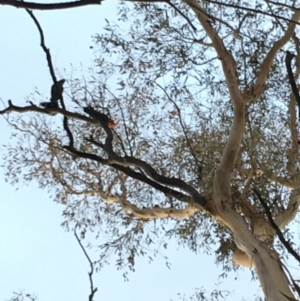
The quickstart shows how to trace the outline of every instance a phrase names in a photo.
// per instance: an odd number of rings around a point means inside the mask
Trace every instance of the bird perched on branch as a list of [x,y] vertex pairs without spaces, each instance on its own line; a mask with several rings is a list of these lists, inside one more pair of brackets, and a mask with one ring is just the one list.
[[63,91],[63,84],[65,83],[65,79],[61,79],[61,80],[56,83],[56,84],[54,83],[51,88],[51,95],[50,102],[44,102],[40,103],[40,105],[47,109],[56,108],[58,108],[58,100],[61,99]]
[[94,119],[101,121],[106,124],[109,128],[113,128],[116,127],[117,123],[117,122],[108,117],[106,114],[99,112],[95,110],[90,106],[84,108],[84,112],[85,112],[89,115]]

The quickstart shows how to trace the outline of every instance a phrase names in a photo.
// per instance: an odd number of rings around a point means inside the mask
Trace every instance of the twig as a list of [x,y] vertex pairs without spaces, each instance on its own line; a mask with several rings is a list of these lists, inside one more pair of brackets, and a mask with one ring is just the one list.
[[161,85],[154,81],[154,82],[165,94],[169,100],[171,102],[172,102],[176,109],[178,114],[180,124],[184,134],[186,140],[189,147],[191,153],[195,160],[195,162],[200,169],[201,169],[201,165],[200,162],[197,157],[190,142],[187,132],[183,123],[181,115],[181,111],[176,102],[169,96],[167,92]]
[[185,19],[192,28],[196,34],[197,30],[196,27],[195,27],[187,16],[183,13],[173,4],[172,4],[170,0],[166,0],[162,2],[165,2],[170,5],[173,9]]
[[[116,101],[121,112],[122,120],[123,120],[123,124],[125,131],[126,136],[128,143],[131,157],[132,155],[133,157],[133,152],[129,137],[128,129],[125,121],[125,117],[122,106],[121,106],[118,98],[105,86],[104,85],[104,89],[108,91],[114,98]],[[127,155],[126,152],[125,147],[121,138],[117,135],[120,141],[122,147],[125,154],[126,155]]]
[[259,14],[265,15],[271,17],[280,19],[293,23],[300,25],[300,22],[294,21],[282,16],[277,16],[271,13],[268,13],[264,11],[257,9],[250,8],[245,6],[240,6],[235,4],[231,4],[227,2],[222,2],[211,0],[209,0],[209,3],[216,4],[222,6],[230,7],[232,8],[239,9],[252,12]]
[[76,228],[75,226],[74,233],[74,234],[78,243],[80,246],[85,256],[89,262],[90,266],[90,270],[88,273],[90,282],[90,286],[91,292],[89,296],[89,301],[93,301],[94,296],[98,289],[96,286],[94,289],[93,279],[94,267],[92,262],[90,258],[82,244],[81,241],[78,236],[76,232]]

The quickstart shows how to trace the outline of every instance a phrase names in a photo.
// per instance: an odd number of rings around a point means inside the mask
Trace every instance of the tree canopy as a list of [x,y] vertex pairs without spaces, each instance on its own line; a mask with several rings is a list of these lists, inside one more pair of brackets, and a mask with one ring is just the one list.
[[[29,98],[23,107],[15,106],[12,99],[0,114],[9,114],[9,123],[13,129],[13,143],[7,146],[5,161],[5,176],[10,183],[37,181],[42,189],[48,189],[55,201],[65,204],[63,225],[68,228],[79,228],[83,237],[86,231],[104,232],[111,238],[103,245],[99,263],[100,267],[112,250],[118,254],[118,266],[134,269],[136,255],[148,255],[145,246],[155,249],[172,237],[195,252],[204,251],[213,252],[226,273],[240,266],[255,268],[267,300],[286,300],[282,293],[292,297],[290,281],[284,272],[279,256],[287,254],[283,246],[297,258],[297,245],[284,244],[285,237],[292,239],[293,233],[288,226],[296,219],[299,203],[299,123],[295,96],[292,92],[286,66],[287,50],[296,55],[290,58],[296,80],[300,71],[299,14],[296,1],[264,1],[260,2],[240,1],[206,1],[186,0],[181,2],[122,2],[119,6],[119,22],[113,23],[107,18],[103,32],[94,36],[95,61],[89,77],[66,79],[63,93],[57,96],[58,106],[42,108],[38,103],[46,99]],[[25,8],[37,26],[52,78],[52,91],[59,91],[58,80],[52,61],[46,34],[30,9],[59,9],[68,4],[39,4],[5,0],[0,3]],[[79,1],[68,8],[96,3]],[[282,228],[286,236],[280,236]],[[212,244],[218,247],[212,251]]]

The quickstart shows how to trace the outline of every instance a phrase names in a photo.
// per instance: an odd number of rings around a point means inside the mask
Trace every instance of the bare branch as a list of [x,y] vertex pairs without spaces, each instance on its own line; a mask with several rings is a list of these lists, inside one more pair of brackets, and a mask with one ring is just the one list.
[[[36,25],[38,30],[40,34],[41,44],[40,44],[44,52],[45,52],[51,77],[52,77],[53,83],[57,90],[57,91],[61,91],[58,83],[57,80],[52,62],[51,54],[49,48],[46,47],[45,42],[44,34],[40,24],[34,15],[33,12],[28,9],[26,9],[27,12],[33,20]],[[69,142],[70,146],[74,146],[74,140],[73,135],[68,125],[68,117],[64,115],[63,125],[66,132],[69,138]],[[66,110],[66,106],[65,106],[62,94],[62,92],[60,96],[61,105],[64,110]]]
[[[257,9],[250,8],[245,6],[241,6],[236,4],[232,4],[227,2],[222,2],[211,0],[209,0],[209,3],[212,3],[217,4],[221,6],[231,7],[236,9],[240,9],[246,11],[252,12],[258,14],[260,14],[268,16],[275,18],[281,19],[286,21],[290,21],[289,19],[281,16],[275,15],[272,13],[268,13],[265,11],[264,11]],[[279,3],[277,4],[284,6],[285,6],[292,9],[293,7]],[[300,24],[296,21],[294,21],[295,24]],[[274,1],[267,1],[271,3]],[[296,9],[295,7],[294,9]]]
[[30,112],[35,112],[49,115],[53,115],[53,113],[58,113],[68,117],[90,123],[91,124],[99,124],[99,121],[92,119],[78,113],[71,112],[60,108],[47,109],[41,108],[35,105],[21,107],[13,105],[11,100],[9,100],[8,102],[8,106],[5,110],[0,110],[0,115],[7,114],[11,112],[25,113]]
[[164,93],[169,100],[175,107],[178,114],[179,121],[186,140],[189,147],[191,153],[194,159],[197,166],[201,168],[201,165],[198,159],[190,142],[190,140],[189,138],[181,116],[181,111],[179,107],[175,101],[170,97],[166,90],[161,85],[154,81],[153,81]]
[[[288,151],[287,158],[288,159],[287,164],[287,171],[289,176],[293,178],[298,173],[296,169],[298,158],[299,138],[299,134],[297,126],[295,99],[292,96],[292,92],[289,98],[289,100],[288,111],[289,109],[289,125],[291,140],[291,147]],[[295,78],[299,78],[300,68],[300,62],[299,64],[300,56],[300,45],[299,40],[294,33],[293,38],[293,42],[294,40],[297,55],[296,56],[296,65]],[[299,105],[298,108],[299,110]],[[300,114],[300,109],[299,112]]]
[[[118,98],[105,86],[104,85],[104,89],[108,91],[113,97],[116,101],[121,112],[121,113],[123,124],[125,131],[126,138],[129,146],[130,153],[131,157],[133,154],[133,150],[130,141],[129,137],[128,128],[125,121],[125,118],[122,106],[121,107],[120,102]],[[122,141],[120,137],[119,138],[120,142],[121,142],[124,153],[126,154],[126,151]]]
[[[190,20],[185,14],[181,12],[181,10],[176,7],[170,0],[166,0],[162,2],[165,2],[171,6],[175,11],[185,19],[192,28],[196,34],[197,30],[195,26],[194,26]],[[152,2],[151,0],[148,2]],[[140,2],[140,0],[137,1]]]
[[81,241],[78,236],[76,232],[76,228],[75,226],[74,233],[74,234],[78,243],[80,246],[85,256],[89,262],[90,266],[90,272],[88,272],[90,283],[90,290],[91,290],[88,301],[93,301],[94,296],[98,289],[96,286],[94,289],[93,279],[94,267],[92,262],[90,258],[82,244]]
[[83,0],[71,2],[57,3],[49,3],[45,4],[33,2],[29,2],[16,0],[0,0],[0,5],[5,5],[12,6],[18,8],[22,8],[36,10],[51,10],[68,9],[72,8],[85,6],[90,5],[99,5],[101,4],[101,0]]

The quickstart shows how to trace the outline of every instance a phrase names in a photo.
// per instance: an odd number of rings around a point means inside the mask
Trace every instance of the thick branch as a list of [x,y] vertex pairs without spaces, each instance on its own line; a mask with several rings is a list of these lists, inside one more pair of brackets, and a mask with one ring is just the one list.
[[161,184],[169,186],[178,188],[182,190],[193,197],[194,201],[200,205],[204,207],[206,203],[206,199],[198,193],[196,189],[189,185],[184,181],[178,178],[161,176],[151,165],[144,161],[136,158],[127,156],[123,157],[117,156],[112,150],[111,144],[107,149],[106,145],[101,144],[91,138],[86,140],[88,141],[100,147],[106,151],[108,156],[108,164],[112,166],[114,164],[123,166],[124,167],[129,167],[133,166],[142,170],[147,175],[155,181]]
[[215,49],[222,64],[223,70],[227,84],[230,94],[233,99],[241,94],[238,87],[238,81],[236,69],[236,64],[230,52],[226,48],[224,44],[222,39],[221,39],[216,31],[213,27],[210,19],[208,15],[204,11],[196,0],[183,0],[195,13],[200,23],[212,42],[212,44]]
[[117,170],[121,171],[130,177],[138,180],[147,184],[152,187],[161,192],[166,196],[175,198],[183,202],[190,204],[195,204],[196,200],[191,197],[180,192],[170,188],[162,185],[150,179],[141,173],[135,171],[128,167],[125,167],[121,165],[111,163],[109,160],[104,159],[99,156],[93,154],[82,152],[68,146],[65,146],[65,149],[79,157],[89,159],[114,168]]
[[160,207],[144,208],[146,207],[140,208],[134,204],[133,204],[126,200],[123,200],[123,197],[118,196],[114,195],[109,195],[102,193],[101,197],[104,201],[110,204],[117,203],[121,204],[123,210],[131,214],[135,217],[145,220],[159,219],[166,218],[187,218],[194,214],[194,213],[199,211],[199,208],[196,206],[188,204],[185,208],[179,209],[171,207],[165,208]]
[[178,209],[170,207],[168,208],[155,207],[153,208],[144,208],[140,209],[135,205],[127,202],[124,204],[122,204],[123,209],[127,212],[129,212],[134,216],[138,218],[149,220],[152,219],[173,218],[188,218],[192,215],[200,209],[195,206],[191,205],[187,205],[184,209]]
[[234,118],[228,141],[223,152],[221,161],[215,175],[214,188],[215,186],[215,195],[223,196],[220,198],[230,200],[231,195],[229,183],[238,154],[244,133],[245,125],[245,105],[239,88],[235,62],[230,52],[226,48],[222,40],[212,25],[206,14],[196,0],[184,0],[193,10],[196,14],[198,19],[208,36],[209,36],[221,62],[223,71],[234,107]]
[[124,157],[114,156],[114,158],[109,158],[108,160],[110,164],[118,164],[127,167],[134,166],[142,169],[145,173],[147,175],[155,181],[165,185],[178,188],[184,191],[193,197],[196,203],[201,204],[199,205],[204,206],[206,202],[205,198],[200,195],[194,188],[186,183],[182,180],[178,178],[173,178],[175,177],[170,178],[159,174],[151,165],[142,160],[132,157]]
[[289,40],[293,36],[296,24],[300,17],[300,10],[296,10],[294,14],[285,33],[282,38],[275,42],[273,46],[268,53],[265,58],[260,67],[260,71],[252,90],[249,94],[249,92],[245,93],[244,98],[245,102],[251,102],[261,97],[261,96],[264,91],[265,85],[275,56],[281,47],[282,48]]
[[184,191],[193,197],[194,201],[202,206],[205,206],[206,202],[205,198],[200,195],[197,190],[180,179],[176,178],[171,178],[163,176],[157,173],[154,168],[151,167],[151,165],[142,160],[132,157],[127,156],[123,157],[118,156],[113,152],[112,143],[113,136],[111,131],[107,125],[101,112],[99,117],[98,115],[100,113],[89,107],[83,109],[89,114],[89,115],[98,120],[98,118],[102,126],[105,130],[107,134],[106,141],[104,145],[96,141],[92,137],[86,140],[100,147],[106,151],[109,158],[108,163],[110,166],[115,165],[120,165],[126,167],[134,166],[141,169],[150,177],[157,182],[164,185],[171,186],[178,188]]

